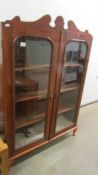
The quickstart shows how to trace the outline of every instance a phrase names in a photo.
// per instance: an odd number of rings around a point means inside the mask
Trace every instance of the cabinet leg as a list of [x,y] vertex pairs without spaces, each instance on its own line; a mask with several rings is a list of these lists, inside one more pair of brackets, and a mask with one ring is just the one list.
[[8,166],[10,170],[10,168],[11,168],[14,162],[14,160],[9,160]]
[[76,127],[73,131],[73,136],[77,135],[76,134],[77,129]]

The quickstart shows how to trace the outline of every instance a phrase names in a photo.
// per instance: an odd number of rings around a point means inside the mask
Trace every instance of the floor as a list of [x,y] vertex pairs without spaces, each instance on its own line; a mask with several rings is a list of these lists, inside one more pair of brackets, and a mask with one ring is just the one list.
[[12,175],[42,175],[74,175],[72,174],[79,175],[98,175],[98,103],[95,103],[81,108],[79,116],[78,125],[78,129],[76,135],[77,136],[72,136],[72,133],[70,133],[47,146],[42,147],[42,148],[19,159],[11,169],[9,174]]

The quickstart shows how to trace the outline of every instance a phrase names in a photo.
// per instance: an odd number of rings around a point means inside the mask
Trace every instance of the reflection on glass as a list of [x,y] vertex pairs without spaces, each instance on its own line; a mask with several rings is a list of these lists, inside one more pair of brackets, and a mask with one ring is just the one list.
[[86,56],[87,47],[86,43],[82,42],[74,41],[72,41],[68,43],[65,49],[64,61],[66,61],[70,63],[79,63],[79,61],[84,60]]
[[73,123],[74,125],[74,111],[69,111],[58,115],[57,117],[56,128],[56,132],[58,132],[72,125]]
[[15,58],[16,66],[20,66],[33,65],[33,66],[36,65],[50,65],[51,51],[51,45],[49,41],[45,39],[36,38],[30,37],[21,37],[17,39],[15,43]]
[[72,108],[76,106],[78,95],[78,93],[79,89],[75,89],[64,93],[61,93],[59,99],[59,110],[68,108]]
[[16,149],[20,148],[29,144],[37,141],[44,138],[44,122],[38,122],[38,123],[30,125],[27,127],[22,128],[17,130],[15,140],[15,144],[16,142],[15,147]]
[[62,85],[66,85],[67,83],[67,85],[71,83],[78,83],[79,80],[81,75],[83,72],[83,68],[85,64],[85,61],[87,49],[87,44],[84,42],[74,41],[69,42],[66,46],[64,56],[64,65],[62,75]]
[[75,67],[69,66],[71,67],[67,67],[63,69],[62,82],[64,85],[70,83],[76,82],[78,79],[78,73],[77,75],[78,71],[77,73],[78,69],[79,68]]
[[30,37],[19,37],[15,42],[15,72],[15,97],[16,103],[15,107],[16,115],[16,135],[15,148],[19,148],[44,138],[44,131],[46,116],[47,101],[46,101],[48,89],[49,73],[50,69],[51,57],[51,45],[49,41],[45,39]]

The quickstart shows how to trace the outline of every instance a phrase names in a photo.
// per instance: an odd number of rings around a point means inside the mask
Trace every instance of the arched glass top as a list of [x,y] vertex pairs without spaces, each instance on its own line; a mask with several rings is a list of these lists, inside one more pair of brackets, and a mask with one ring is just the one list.
[[31,37],[27,37],[23,36],[25,37],[19,37],[15,42],[15,63],[18,67],[19,66],[25,65],[23,66],[30,65],[48,65],[50,64],[51,52],[51,44],[49,40],[41,38]]

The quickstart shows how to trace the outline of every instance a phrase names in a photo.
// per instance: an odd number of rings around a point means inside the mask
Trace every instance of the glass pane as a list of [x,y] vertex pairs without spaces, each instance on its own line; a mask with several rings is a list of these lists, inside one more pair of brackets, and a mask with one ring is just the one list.
[[28,37],[21,37],[17,39],[15,43],[15,60],[16,66],[36,65],[38,66],[43,65],[50,65],[51,49],[51,45],[49,41],[45,39],[40,38]]
[[20,71],[16,71],[16,75],[15,73],[16,78],[15,83],[16,99],[19,100],[22,98],[27,98],[25,97],[30,98],[28,97],[36,98],[38,99],[43,98],[47,96],[48,88],[49,72],[49,70],[45,70],[41,69],[43,70],[38,71],[40,70],[30,70]]
[[30,125],[27,127],[22,128],[17,130],[16,135],[15,143],[16,142],[15,148],[17,149],[27,145],[34,142],[39,140],[43,138],[44,138],[44,122],[40,122],[35,124]]
[[64,61],[66,61],[70,63],[78,63],[81,59],[84,60],[86,56],[87,46],[87,44],[83,42],[79,41],[81,42],[77,41],[70,41],[67,45],[65,49]]
[[66,46],[64,52],[64,61],[63,65],[61,81],[60,94],[58,104],[58,108],[56,126],[56,132],[57,132],[73,124],[74,122],[75,113],[72,111],[75,111],[77,106],[79,93],[80,89],[80,86],[82,79],[83,72],[85,64],[85,60],[87,51],[87,45],[85,42],[79,41],[70,41]]
[[16,149],[27,145],[33,142],[37,141],[41,139],[44,139],[44,134],[46,117],[47,105],[47,98],[48,88],[49,76],[51,60],[51,45],[49,41],[45,39],[36,38],[32,37],[19,37],[15,42],[15,96],[16,104],[15,102],[16,120],[16,134],[15,147]]
[[59,109],[60,111],[67,108],[74,108],[76,105],[78,97],[78,89],[73,89],[75,90],[68,91],[60,94],[59,101]]
[[62,113],[57,116],[56,128],[56,132],[58,132],[72,125],[73,123],[74,125],[74,111],[67,111],[69,112]]
[[22,102],[16,103],[16,130],[17,128],[16,137],[16,148],[19,148],[19,146],[23,146],[29,143],[29,144],[33,142],[38,141],[40,139],[44,138],[44,130],[46,114],[46,100],[44,100],[38,101],[37,99],[35,100],[30,100]]
[[16,103],[16,128],[20,128],[26,125],[26,126],[30,124],[31,123],[40,122],[40,121],[45,119],[46,105],[46,100],[43,100],[39,101],[36,99],[37,100],[32,100],[24,101]]
[[16,70],[15,74],[16,80],[15,79],[16,93],[16,99],[18,100],[23,97],[24,98],[31,96],[34,96],[35,98],[36,94],[40,98],[44,96],[47,96],[49,75],[51,58],[51,45],[49,41],[44,39],[35,38],[29,37],[21,37],[15,41],[15,70]]
[[67,84],[75,83],[79,84],[79,82],[81,78],[82,72],[83,74],[83,69],[85,64],[85,60],[87,51],[87,44],[84,42],[74,41],[70,41],[72,42],[69,42],[65,48],[64,59],[64,65],[62,73],[62,86],[69,85]]

